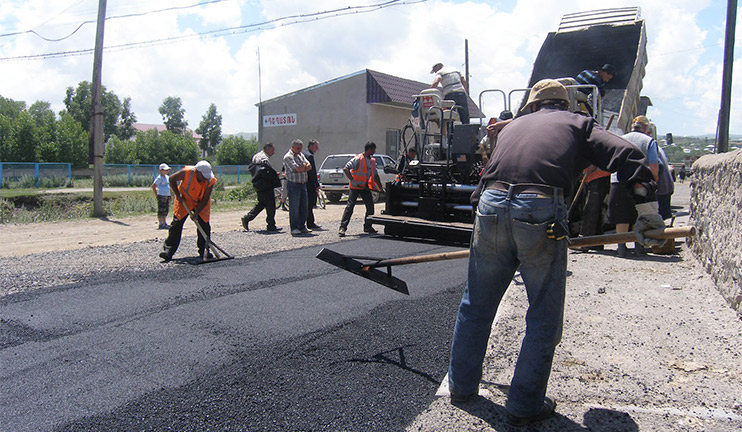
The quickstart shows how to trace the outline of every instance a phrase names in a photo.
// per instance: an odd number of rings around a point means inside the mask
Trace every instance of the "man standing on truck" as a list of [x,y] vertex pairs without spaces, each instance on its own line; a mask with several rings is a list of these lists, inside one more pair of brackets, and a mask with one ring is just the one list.
[[368,221],[368,216],[374,215],[374,203],[371,191],[380,189],[381,182],[376,167],[376,162],[374,156],[376,149],[376,144],[372,142],[367,142],[364,147],[364,152],[357,155],[347,162],[343,170],[346,176],[350,179],[348,201],[342,217],[338,234],[341,238],[345,236],[356,202],[360,195],[366,207],[366,215],[364,221],[364,232],[369,233],[375,233],[377,232]]
[[593,118],[569,112],[567,89],[557,81],[548,79],[535,84],[520,115],[498,133],[498,141],[472,198],[472,204],[477,206],[469,257],[467,286],[460,304],[453,337],[449,370],[449,385],[452,403],[464,403],[477,395],[483,362],[494,317],[501,301],[517,269],[521,271],[529,303],[526,319],[527,326],[510,387],[506,407],[508,424],[522,426],[553,416],[556,403],[545,394],[554,352],[562,334],[567,268],[567,239],[565,195],[569,194],[576,178],[582,170],[592,163],[605,170],[617,171],[619,176],[634,192],[640,217],[635,227],[637,237],[648,245],[659,242],[644,237],[645,230],[664,227],[661,217],[657,214],[652,173],[645,165],[644,155],[633,145],[599,126]]
[[463,76],[460,71],[452,67],[446,67],[441,63],[436,63],[432,68],[430,74],[437,73],[431,87],[436,88],[440,85],[442,88],[443,100],[454,100],[462,124],[469,124],[469,118],[468,100],[466,79]]
[[[595,85],[598,89],[601,98],[605,96],[605,84],[613,79],[616,75],[616,68],[611,64],[606,64],[597,70],[583,70],[576,78],[577,84],[590,85]],[[591,90],[587,88],[579,90],[582,92],[589,95]]]

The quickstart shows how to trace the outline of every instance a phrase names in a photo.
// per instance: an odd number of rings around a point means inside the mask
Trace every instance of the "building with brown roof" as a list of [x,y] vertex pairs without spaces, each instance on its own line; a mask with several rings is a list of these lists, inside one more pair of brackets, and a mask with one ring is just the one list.
[[[365,142],[372,141],[377,144],[377,153],[384,153],[396,158],[399,154],[399,137],[410,116],[413,100],[413,96],[430,87],[430,83],[418,82],[366,69],[361,71],[268,100],[259,103],[259,136],[260,144],[271,142],[275,145],[279,154],[285,153],[294,139],[301,139],[306,144],[311,137],[320,141],[320,151],[316,158],[319,164],[329,154],[362,152]],[[474,119],[483,116],[471,98],[469,102],[470,117]]]

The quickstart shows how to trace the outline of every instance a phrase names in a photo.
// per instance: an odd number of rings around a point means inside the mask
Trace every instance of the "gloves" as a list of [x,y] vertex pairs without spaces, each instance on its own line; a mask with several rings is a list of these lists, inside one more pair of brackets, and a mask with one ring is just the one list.
[[650,238],[644,236],[644,232],[648,230],[665,228],[664,221],[658,212],[658,206],[657,202],[647,202],[635,205],[638,215],[637,220],[634,226],[634,233],[638,243],[645,247],[660,246],[664,244],[667,240],[663,240]]

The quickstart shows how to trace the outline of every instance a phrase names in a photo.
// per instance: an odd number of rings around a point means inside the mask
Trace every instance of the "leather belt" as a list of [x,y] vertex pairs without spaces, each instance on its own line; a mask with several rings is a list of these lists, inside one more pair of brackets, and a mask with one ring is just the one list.
[[540,198],[553,198],[555,188],[557,191],[558,197],[563,198],[563,193],[561,188],[557,188],[550,186],[538,184],[521,183],[519,184],[512,184],[500,181],[490,180],[485,185],[485,189],[490,189],[505,192],[512,191],[512,195],[525,194],[533,194]]

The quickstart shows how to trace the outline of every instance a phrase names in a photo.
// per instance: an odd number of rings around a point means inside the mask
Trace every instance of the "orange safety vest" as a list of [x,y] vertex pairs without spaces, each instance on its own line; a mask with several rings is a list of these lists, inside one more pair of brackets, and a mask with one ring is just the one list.
[[611,173],[606,171],[601,170],[593,165],[592,165],[584,170],[587,177],[585,182],[587,183],[591,182],[600,178],[607,177],[611,175]]
[[355,156],[359,160],[358,168],[350,170],[351,177],[350,186],[351,189],[356,189],[360,190],[367,189],[374,190],[374,174],[376,171],[376,162],[372,155],[370,158],[371,162],[370,167],[369,167],[364,156],[364,153],[361,153]]
[[[178,189],[189,210],[194,210],[203,197],[208,187],[214,185],[217,181],[216,177],[212,177],[208,182],[202,183],[197,180],[195,166],[187,166],[183,168],[185,172],[185,178],[178,184]],[[182,219],[188,215],[188,211],[183,206],[179,199],[175,199],[173,211],[176,218]],[[200,218],[205,222],[209,222],[210,216],[210,200],[199,214]]]

